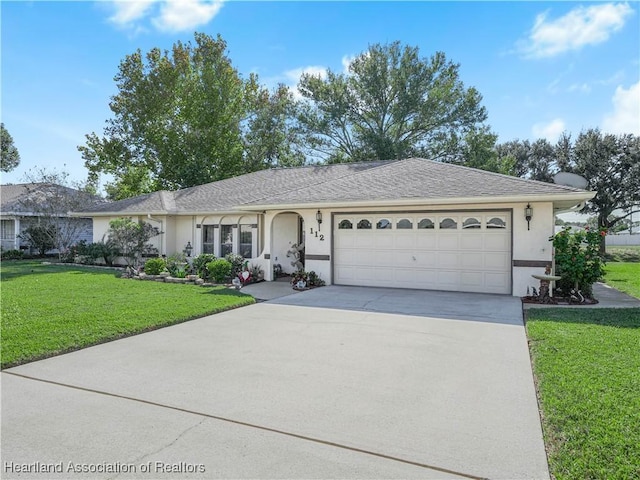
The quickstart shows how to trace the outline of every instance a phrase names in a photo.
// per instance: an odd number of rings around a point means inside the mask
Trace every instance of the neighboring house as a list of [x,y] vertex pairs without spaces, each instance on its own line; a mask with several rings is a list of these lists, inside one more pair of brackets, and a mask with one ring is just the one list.
[[[153,240],[160,253],[169,255],[191,245],[195,255],[206,252],[221,256],[229,252],[239,253],[264,269],[266,280],[273,280],[273,267],[278,264],[288,273],[294,269],[286,255],[293,244],[304,243],[305,270],[314,270],[328,283],[338,284],[446,290],[524,295],[528,287],[539,284],[530,275],[543,272],[546,265],[552,264],[552,250],[549,238],[554,232],[555,214],[569,209],[593,197],[594,193],[569,187],[533,181],[417,158],[405,160],[263,170],[229,179],[173,192],[163,191],[102,205],[76,213],[81,216],[93,216],[95,238],[100,238],[108,231],[110,219],[123,216],[150,222],[164,233]],[[529,223],[525,218],[525,209],[529,204],[532,215]]]
[[[89,204],[98,201],[97,197],[93,197],[71,188],[47,183],[27,183],[23,184],[16,184],[0,185],[0,221],[1,225],[0,238],[2,250],[29,250],[31,246],[20,236],[29,226],[42,220],[44,216],[51,218],[53,223],[66,224],[73,221],[75,233],[74,243],[84,240],[91,244],[93,237],[93,223],[91,217],[79,218],[69,218],[69,212],[57,208],[57,204],[69,204],[65,202],[56,203],[61,195],[67,195],[73,197],[81,195],[83,199],[89,199]],[[53,197],[57,200],[50,201]]]

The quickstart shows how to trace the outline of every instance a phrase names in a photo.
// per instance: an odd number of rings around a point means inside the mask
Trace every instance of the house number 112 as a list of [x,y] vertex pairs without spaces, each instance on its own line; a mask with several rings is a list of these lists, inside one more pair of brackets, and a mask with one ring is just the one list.
[[319,234],[319,232],[318,231],[314,231],[314,230],[311,226],[310,230],[310,234],[315,236],[315,238],[319,238],[320,241],[324,241],[324,234]]

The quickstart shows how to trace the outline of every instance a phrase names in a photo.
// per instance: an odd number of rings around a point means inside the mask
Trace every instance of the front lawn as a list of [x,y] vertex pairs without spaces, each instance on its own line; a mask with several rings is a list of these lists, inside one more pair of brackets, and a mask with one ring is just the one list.
[[635,297],[640,299],[640,263],[634,263],[610,262],[605,267],[605,276],[604,281],[608,284],[617,289]]
[[204,288],[199,286],[119,279],[113,270],[47,265],[33,262],[2,262],[0,270],[2,300],[1,313],[2,352],[1,357],[2,368],[12,366],[82,348],[114,339],[166,326],[254,302],[252,297],[222,287]]
[[606,248],[606,253],[605,257],[607,261],[624,262],[640,262],[640,245],[614,246],[608,245]]
[[534,309],[528,310],[527,330],[532,360],[541,406],[544,433],[551,473],[557,479],[628,479],[640,476],[640,376],[640,309]]

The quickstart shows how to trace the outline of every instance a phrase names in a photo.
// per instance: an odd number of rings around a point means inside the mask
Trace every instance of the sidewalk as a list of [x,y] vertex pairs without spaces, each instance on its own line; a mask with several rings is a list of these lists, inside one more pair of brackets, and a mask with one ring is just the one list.
[[603,283],[598,282],[593,285],[594,296],[600,303],[589,305],[564,305],[542,304],[523,303],[523,309],[538,308],[640,308],[640,300]]

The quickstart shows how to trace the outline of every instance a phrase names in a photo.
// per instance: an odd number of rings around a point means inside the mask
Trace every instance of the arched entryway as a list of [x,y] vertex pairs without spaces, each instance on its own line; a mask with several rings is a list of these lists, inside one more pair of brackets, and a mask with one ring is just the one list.
[[[299,265],[296,260],[300,260],[304,269],[304,238],[305,230],[303,217],[296,212],[290,211],[278,213],[273,219],[271,225],[271,260],[275,268],[286,274],[290,274],[299,269]],[[296,249],[300,252],[299,259],[294,257]]]

